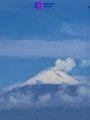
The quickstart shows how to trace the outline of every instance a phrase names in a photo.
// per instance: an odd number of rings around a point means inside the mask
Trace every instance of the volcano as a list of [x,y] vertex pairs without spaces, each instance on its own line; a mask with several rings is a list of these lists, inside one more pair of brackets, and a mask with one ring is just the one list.
[[23,83],[21,83],[9,86],[9,87],[3,89],[2,92],[2,93],[6,93],[11,92],[14,90],[16,91],[17,89],[20,90],[24,89],[25,92],[27,89],[31,90],[31,86],[35,86],[42,85],[42,89],[47,86],[50,88],[50,86],[53,86],[53,88],[55,87],[56,89],[56,86],[59,86],[63,84],[66,84],[70,86],[74,85],[78,85],[79,83],[79,82],[69,75],[61,71],[53,69],[55,68],[53,67],[49,67],[51,68],[48,68],[42,71],[38,74],[32,78]]
[[[15,108],[13,107],[19,108],[19,107],[23,108],[24,107],[28,108],[35,107],[46,106],[50,105],[53,106],[53,101],[57,107],[57,105],[58,103],[56,102],[57,100],[62,101],[62,97],[65,95],[66,95],[72,98],[72,97],[76,95],[78,86],[79,86],[79,82],[69,75],[59,70],[54,69],[54,67],[50,67],[52,68],[48,68],[42,71],[34,77],[30,79],[23,83],[21,83],[11,86],[4,90],[0,96],[0,99],[5,101],[4,102],[5,107],[10,106],[10,108]],[[3,105],[1,101],[1,106],[3,109]],[[6,101],[8,102],[5,102]]]
[[70,85],[74,85],[80,83],[72,77],[61,71],[53,69],[53,66],[52,68],[48,68],[44,70],[34,77],[30,79],[21,85],[21,86],[30,85],[45,84],[55,84],[56,85],[65,83]]

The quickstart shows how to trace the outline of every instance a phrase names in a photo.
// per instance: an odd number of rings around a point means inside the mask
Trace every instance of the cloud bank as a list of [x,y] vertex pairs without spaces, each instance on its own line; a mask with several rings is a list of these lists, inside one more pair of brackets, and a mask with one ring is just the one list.
[[[44,93],[39,94],[39,92],[35,93],[34,93],[31,91],[27,89],[27,90],[23,92],[23,91],[12,92],[7,95],[8,94],[1,96],[0,97],[0,109],[22,109],[20,108],[25,109],[36,108],[49,107],[53,106],[70,107],[88,107],[86,106],[90,107],[90,84],[88,84],[81,82],[83,83],[77,86],[75,86],[71,89],[67,84],[63,84],[61,85],[59,90],[58,91],[53,93],[49,91],[48,91]],[[39,87],[40,89],[40,86]]]
[[[88,47],[87,45],[87,41],[75,40],[66,40],[52,41],[36,40],[14,40],[8,41],[10,40],[6,41],[6,40],[4,41],[0,41],[0,56],[8,56],[25,57],[56,57],[54,58],[59,57],[66,57],[81,58],[79,59],[83,58],[87,58],[87,51]],[[90,43],[90,42],[88,42],[88,46]]]

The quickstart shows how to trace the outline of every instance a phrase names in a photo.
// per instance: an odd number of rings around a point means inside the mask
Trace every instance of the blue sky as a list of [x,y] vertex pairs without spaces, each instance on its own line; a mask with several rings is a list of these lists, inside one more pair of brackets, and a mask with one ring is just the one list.
[[[44,69],[51,66],[54,66],[56,59],[59,58],[66,59],[67,57],[71,57],[75,59],[77,65],[73,71],[68,74],[72,75],[81,76],[86,76],[88,75],[87,70],[89,70],[89,67],[85,66],[81,67],[80,65],[82,59],[90,58],[87,54],[87,51],[89,51],[89,38],[87,34],[90,30],[87,28],[90,28],[89,17],[90,11],[87,7],[89,4],[89,0],[79,0],[81,1],[75,0],[77,1],[71,0],[49,0],[49,2],[55,2],[55,8],[38,10],[34,8],[35,1],[39,1],[37,0],[4,0],[0,0],[0,87],[4,87],[13,84],[17,82],[23,82],[31,77],[32,77]],[[42,0],[42,2],[48,2],[48,0]]]

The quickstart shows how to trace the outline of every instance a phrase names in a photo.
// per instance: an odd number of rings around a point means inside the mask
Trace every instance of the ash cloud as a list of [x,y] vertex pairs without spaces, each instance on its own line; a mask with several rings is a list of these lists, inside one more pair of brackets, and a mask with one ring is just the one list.
[[72,70],[76,65],[75,60],[72,58],[67,58],[66,60],[58,59],[56,60],[54,69],[56,70],[60,70],[66,72],[66,73]]

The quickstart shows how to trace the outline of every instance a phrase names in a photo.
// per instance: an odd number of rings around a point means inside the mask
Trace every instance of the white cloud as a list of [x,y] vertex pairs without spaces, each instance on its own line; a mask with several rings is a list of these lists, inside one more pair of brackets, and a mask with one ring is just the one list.
[[[86,41],[74,40],[66,40],[52,41],[36,40],[12,40],[8,41],[8,40],[6,41],[0,41],[0,56],[8,56],[25,57],[66,57],[81,58],[79,59],[84,58],[88,57],[87,56],[87,43]],[[88,44],[90,44],[89,42]]]
[[90,59],[82,59],[81,61],[81,65],[79,66],[83,67],[90,66]]
[[57,59],[55,63],[55,65],[54,69],[59,70],[66,72],[66,73],[70,71],[76,66],[75,61],[73,58],[68,58],[65,60]]
[[87,79],[87,77],[85,76],[73,76],[74,78],[80,81],[83,79],[85,82]]
[[68,35],[74,36],[77,37],[87,37],[87,25],[85,24],[69,23],[63,23],[61,27],[61,31]]
[[74,78],[80,82],[82,84],[86,84],[90,85],[90,76],[73,76],[73,78]]
[[39,99],[41,102],[45,102],[51,100],[51,96],[48,92],[47,94],[40,96],[39,95]]

